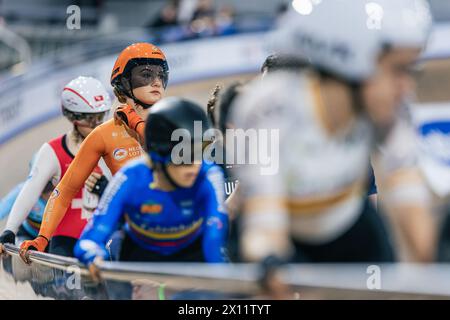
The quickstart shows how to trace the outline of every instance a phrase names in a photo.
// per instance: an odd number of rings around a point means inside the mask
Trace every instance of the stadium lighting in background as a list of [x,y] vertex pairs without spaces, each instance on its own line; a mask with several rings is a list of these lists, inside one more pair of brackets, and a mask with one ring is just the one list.
[[366,13],[368,16],[367,22],[366,24],[368,29],[378,30],[381,29],[381,23],[384,15],[384,11],[383,7],[379,4],[374,2],[370,2],[365,5],[365,9]]
[[292,2],[292,6],[299,14],[304,15],[308,15],[312,13],[313,9],[313,3],[310,1],[312,0],[293,0]]
[[312,13],[314,5],[317,5],[321,3],[323,1],[321,0],[293,0],[292,3],[293,8],[299,13],[302,15],[308,15]]

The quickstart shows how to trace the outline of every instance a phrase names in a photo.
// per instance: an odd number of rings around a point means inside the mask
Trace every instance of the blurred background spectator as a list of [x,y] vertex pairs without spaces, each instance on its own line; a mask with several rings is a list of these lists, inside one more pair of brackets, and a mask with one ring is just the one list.
[[177,16],[177,20],[178,20],[180,24],[186,24],[190,22],[197,7],[197,0],[179,0],[179,11]]
[[179,5],[179,1],[169,1],[160,11],[155,19],[150,23],[149,23],[147,27],[154,28],[158,28],[178,25],[178,17]]
[[235,10],[233,6],[229,5],[223,5],[219,10],[216,15],[215,20],[216,33],[220,35],[225,35],[232,34],[236,32],[235,23]]
[[197,3],[196,8],[194,11],[191,19],[192,21],[206,17],[213,18],[214,16],[214,10],[213,1],[211,0],[197,0]]

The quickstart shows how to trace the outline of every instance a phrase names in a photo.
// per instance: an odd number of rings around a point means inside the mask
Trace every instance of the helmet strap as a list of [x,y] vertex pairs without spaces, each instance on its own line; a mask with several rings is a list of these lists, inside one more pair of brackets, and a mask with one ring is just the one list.
[[133,93],[131,93],[132,97],[131,97],[135,103],[135,104],[139,105],[144,109],[148,109],[154,105],[152,104],[148,104],[141,101],[134,96]]
[[353,106],[356,113],[359,113],[363,111],[365,107],[365,105],[364,101],[362,97],[362,87],[361,83],[357,82],[352,82],[351,84],[350,82],[350,86],[352,101]]
[[135,96],[133,93],[133,89],[131,85],[131,80],[129,79],[125,79],[129,82],[128,83],[129,90],[126,90],[127,95],[133,100],[135,104],[139,105],[144,109],[148,109],[154,105],[152,104],[148,104],[143,102],[137,98]]

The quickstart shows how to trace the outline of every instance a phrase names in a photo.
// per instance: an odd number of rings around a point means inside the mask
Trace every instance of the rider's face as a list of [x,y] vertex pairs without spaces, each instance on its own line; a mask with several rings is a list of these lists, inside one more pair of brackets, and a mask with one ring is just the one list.
[[99,125],[104,122],[107,112],[102,112],[98,113],[88,114],[83,114],[79,116],[75,119],[73,123],[77,126],[77,129],[82,136],[85,137],[91,132]]
[[408,49],[395,49],[387,51],[379,60],[378,67],[376,74],[364,84],[362,94],[366,111],[373,124],[378,128],[389,128],[394,122],[403,101],[408,97],[413,95],[415,89],[415,85],[412,72],[414,63],[420,54],[420,50],[416,49]]
[[131,84],[134,96],[139,100],[147,104],[153,104],[160,100],[163,97],[165,89],[164,90],[165,75],[161,66],[153,65],[142,65],[134,68],[131,72]]
[[201,164],[177,165],[171,164],[167,164],[167,170],[171,178],[173,179],[175,183],[182,187],[187,188],[191,187],[194,184],[200,170]]

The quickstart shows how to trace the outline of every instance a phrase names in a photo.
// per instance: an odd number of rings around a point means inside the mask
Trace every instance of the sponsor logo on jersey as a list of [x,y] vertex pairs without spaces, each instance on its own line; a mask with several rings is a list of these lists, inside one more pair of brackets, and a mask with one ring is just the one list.
[[188,216],[193,214],[193,208],[192,210],[193,202],[192,200],[187,200],[185,201],[180,202],[181,210],[181,211],[184,216]]
[[128,155],[131,157],[137,157],[141,155],[142,153],[142,148],[139,146],[135,146],[137,147],[129,147],[128,150]]
[[185,201],[181,201],[180,204],[182,207],[188,207],[193,205],[193,201],[191,200],[187,200]]
[[182,214],[185,216],[189,216],[193,214],[193,210],[191,209],[182,209]]
[[122,160],[127,157],[128,153],[128,151],[126,149],[122,148],[118,148],[113,151],[113,155],[114,159],[118,161]]
[[178,240],[191,235],[198,231],[201,227],[203,223],[203,218],[194,221],[189,224],[183,224],[168,226],[162,226],[152,227],[148,224],[145,223],[141,225],[136,225],[126,213],[125,218],[131,229],[135,233],[145,236],[146,238],[160,240]]
[[142,214],[158,214],[162,212],[163,207],[161,204],[153,202],[147,202],[141,206],[140,210]]

